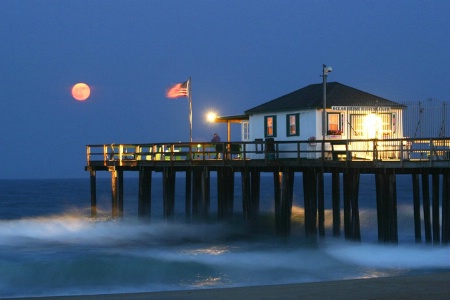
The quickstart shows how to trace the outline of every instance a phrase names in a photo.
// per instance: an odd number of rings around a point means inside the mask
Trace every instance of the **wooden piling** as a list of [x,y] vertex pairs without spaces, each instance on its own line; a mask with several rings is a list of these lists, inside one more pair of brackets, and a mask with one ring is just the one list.
[[292,205],[293,193],[294,172],[288,169],[285,169],[278,174],[281,185],[280,192],[281,192],[279,206],[279,213],[278,217],[280,218],[277,223],[279,226],[277,232],[284,236],[288,236],[290,234],[291,226]]
[[123,216],[123,170],[119,170],[115,168],[111,169],[111,183],[112,205],[112,217],[114,218]]
[[440,177],[438,173],[433,173],[432,176],[432,227],[433,243],[438,244],[440,243],[440,208],[439,193],[440,193],[439,189],[439,185]]
[[141,217],[151,217],[151,197],[152,173],[149,168],[141,167],[139,171],[139,190],[138,215]]
[[325,235],[325,220],[324,213],[325,209],[324,202],[324,174],[322,169],[322,171],[316,173],[317,179],[317,188],[318,196],[317,194],[318,204],[318,225],[319,237],[324,237]]
[[333,236],[336,237],[340,236],[341,219],[340,212],[340,173],[336,171],[335,171],[333,172],[332,173],[332,199],[333,221]]
[[233,214],[234,198],[234,173],[231,168],[222,168],[217,171],[217,189],[218,199],[217,197],[218,203],[218,219],[220,220],[227,219],[231,218]]
[[429,181],[429,176],[427,172],[423,172],[425,173],[422,173],[422,183],[423,211],[424,221],[425,235],[425,239],[426,243],[431,243],[432,241],[431,226],[430,205]]
[[259,214],[260,178],[260,172],[250,170],[246,168],[241,171],[242,189],[243,213],[245,222],[253,229],[256,229],[258,221]]
[[226,189],[226,183],[225,185],[226,180],[225,171],[224,169],[219,169],[217,172],[217,193],[218,209],[217,214],[218,212],[218,220],[222,220],[226,218],[226,197],[225,193]]
[[202,174],[202,198],[203,208],[202,206],[203,211],[202,213],[205,218],[209,217],[210,205],[210,170],[206,167],[204,167]]
[[255,217],[256,221],[257,223],[258,221],[260,206],[260,177],[261,173],[257,170],[251,170],[251,215]]
[[394,243],[398,242],[397,207],[397,203],[396,180],[396,176],[394,172],[389,172],[386,177],[387,180],[388,192],[387,198],[388,202],[388,206],[387,210],[388,214],[389,230],[389,241]]
[[344,231],[346,239],[360,240],[360,229],[358,196],[359,192],[359,182],[360,176],[359,171],[350,169],[344,174]]
[[192,206],[192,211],[193,217],[197,218],[205,219],[208,217],[210,200],[210,185],[209,170],[206,168],[202,169],[198,168],[193,171],[193,176],[192,201],[193,199]]
[[201,178],[202,174],[201,170],[195,169],[192,172],[193,177],[192,180],[192,214],[193,218],[198,218],[201,216],[202,194],[201,188],[202,184],[202,180]]
[[442,244],[446,245],[449,243],[450,235],[450,175],[449,170],[445,170],[447,171],[443,174],[442,195]]
[[97,213],[97,202],[96,193],[97,195],[96,188],[96,172],[95,170],[91,170],[90,173],[90,186],[91,204],[91,217],[96,217]]
[[349,174],[348,172],[343,174],[343,183],[344,187],[343,191],[344,221],[344,237],[347,239],[351,238],[351,229],[350,231],[351,226],[350,221],[351,223],[351,177],[350,179]]
[[381,242],[389,242],[394,243],[398,242],[397,210],[396,176],[394,172],[387,172],[384,170],[379,172],[375,175],[376,181],[377,216],[378,228],[378,240]]
[[317,178],[315,174],[316,173],[314,168],[308,168],[303,174],[304,203],[305,234],[307,238],[316,239],[317,235]]
[[242,200],[243,210],[243,215],[245,223],[248,224],[249,221],[251,217],[251,197],[250,199],[251,193],[251,183],[250,178],[251,176],[248,170],[249,169],[244,169],[241,173]]
[[165,219],[173,219],[174,215],[175,207],[175,189],[176,173],[172,167],[165,167],[163,170],[163,214]]
[[281,230],[282,226],[282,224],[280,224],[281,220],[281,175],[279,171],[274,171],[276,172],[273,172],[274,195],[275,220],[275,223],[276,233],[280,235],[282,234]]
[[185,216],[187,220],[190,220],[192,215],[192,171],[188,169],[185,173]]
[[421,226],[420,205],[420,182],[419,175],[415,173],[413,174],[412,175],[412,179],[413,199],[414,219],[415,239],[416,243],[421,243],[422,239],[421,234]]
[[385,184],[383,174],[380,172],[375,173],[376,192],[377,214],[378,242],[387,242],[387,235],[386,235],[388,223],[387,218],[386,208],[385,189]]

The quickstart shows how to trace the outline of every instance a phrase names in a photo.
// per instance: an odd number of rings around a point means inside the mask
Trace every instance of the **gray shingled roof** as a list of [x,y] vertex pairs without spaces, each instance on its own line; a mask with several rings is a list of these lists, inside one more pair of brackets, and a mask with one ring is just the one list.
[[[323,83],[310,85],[270,101],[245,111],[246,114],[250,114],[266,112],[288,111],[297,110],[316,109],[323,108]],[[327,83],[327,108],[334,106],[386,106],[403,108],[404,106],[396,102],[379,97],[342,84],[337,82]]]

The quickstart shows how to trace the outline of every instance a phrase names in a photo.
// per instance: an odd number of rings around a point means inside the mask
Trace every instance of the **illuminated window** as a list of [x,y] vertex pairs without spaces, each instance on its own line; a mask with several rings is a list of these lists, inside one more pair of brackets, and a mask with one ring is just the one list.
[[286,135],[289,136],[299,136],[299,114],[290,114],[286,115],[286,129],[287,127]]
[[352,114],[350,117],[350,138],[387,138],[392,137],[392,133],[394,135],[393,116],[390,112],[385,114],[373,114],[369,115],[359,114]]
[[328,113],[327,128],[327,134],[332,135],[338,135],[342,134],[341,128],[340,125],[340,114],[338,113]]
[[382,133],[383,137],[388,137],[392,135],[393,133],[392,118],[392,114],[388,113],[390,114],[381,114],[379,115],[381,119],[382,125]]
[[364,120],[366,116],[361,114],[353,114],[351,115],[350,116],[350,123],[351,121],[350,128],[350,138],[354,139],[358,139],[365,138],[365,130],[363,124],[364,124]]
[[276,137],[276,116],[266,116],[265,119],[265,137]]

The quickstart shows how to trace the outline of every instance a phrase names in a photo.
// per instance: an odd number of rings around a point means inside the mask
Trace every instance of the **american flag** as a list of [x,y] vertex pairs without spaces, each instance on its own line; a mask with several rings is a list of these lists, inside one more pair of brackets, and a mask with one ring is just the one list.
[[189,80],[181,83],[178,83],[169,88],[166,94],[166,97],[169,98],[174,98],[185,97],[189,96]]

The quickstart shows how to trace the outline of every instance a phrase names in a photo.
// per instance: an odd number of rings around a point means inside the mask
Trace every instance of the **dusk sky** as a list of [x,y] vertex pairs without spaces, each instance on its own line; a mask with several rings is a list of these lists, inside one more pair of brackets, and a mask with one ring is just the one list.
[[[0,159],[0,179],[33,178],[87,178],[85,148],[89,144],[172,142],[189,140],[188,98],[167,99],[164,94],[171,85],[192,78],[193,116],[193,141],[209,141],[215,131],[226,139],[226,127],[222,124],[208,124],[204,118],[208,110],[213,109],[220,115],[242,114],[245,110],[308,85],[321,82],[322,63],[334,67],[328,79],[398,102],[420,101],[429,98],[450,101],[450,1],[379,0],[375,1],[354,0],[236,1],[121,0],[107,1],[85,0],[1,0],[0,5]],[[91,86],[91,96],[84,102],[74,101],[70,90],[76,82],[84,82]],[[231,139],[240,139],[236,127]]]

